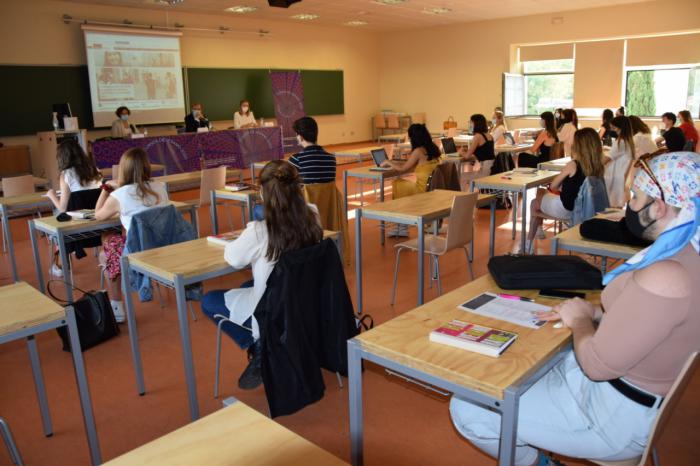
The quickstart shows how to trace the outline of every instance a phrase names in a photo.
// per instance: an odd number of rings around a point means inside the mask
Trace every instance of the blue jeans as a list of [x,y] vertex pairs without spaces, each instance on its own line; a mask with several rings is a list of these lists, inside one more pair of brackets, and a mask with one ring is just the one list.
[[[214,290],[205,294],[201,302],[202,311],[209,319],[218,324],[218,319],[213,318],[217,313],[228,318],[230,316],[230,312],[226,306],[224,296],[227,290]],[[234,340],[242,349],[246,349],[254,344],[252,333],[249,329],[251,326],[251,317],[243,323],[246,328],[226,321],[222,326],[222,331]],[[241,288],[248,288],[253,286],[252,280],[241,285]]]

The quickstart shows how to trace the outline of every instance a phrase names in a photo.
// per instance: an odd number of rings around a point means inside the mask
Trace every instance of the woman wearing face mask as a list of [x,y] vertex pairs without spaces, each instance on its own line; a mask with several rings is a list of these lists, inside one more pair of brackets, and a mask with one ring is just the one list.
[[563,109],[561,108],[557,108],[554,113],[556,129],[558,130],[563,126],[565,122],[564,121]]
[[605,175],[605,182],[608,193],[609,202],[612,207],[621,207],[627,202],[628,192],[626,180],[631,164],[634,159],[635,149],[631,124],[628,117],[622,116],[611,119],[611,129],[617,133],[618,137],[616,141],[605,155],[605,162],[606,166]]
[[129,123],[130,111],[126,106],[120,106],[115,113],[118,118],[112,122],[111,135],[114,138],[124,138],[129,137],[133,134],[137,134],[139,133],[135,126]]
[[238,129],[256,127],[257,125],[253,112],[250,109],[250,102],[247,100],[242,100],[239,106],[239,110],[234,113],[234,128]]
[[533,146],[526,152],[519,154],[518,159],[518,163],[519,167],[529,167],[536,168],[539,163],[545,162],[550,160],[550,152],[553,145],[559,141],[555,126],[555,118],[552,112],[543,112],[540,116],[540,127],[544,129],[539,132],[538,136]]
[[469,129],[473,136],[467,149],[461,148],[460,155],[463,160],[469,162],[474,162],[478,160],[480,162],[491,161],[491,165],[495,159],[494,144],[494,139],[492,135],[488,133],[488,129],[485,117],[481,114],[475,114],[470,117]]
[[505,143],[504,135],[508,131],[506,126],[503,111],[495,111],[491,120],[491,128],[490,132],[496,145],[503,144]]
[[[694,286],[700,273],[700,155],[687,152],[662,154],[639,167],[634,180],[634,196],[628,205],[627,217],[630,228],[635,234],[654,241],[652,245],[606,275],[600,306],[578,298],[562,303],[539,317],[548,320],[560,320],[573,333],[573,349],[551,370],[521,396],[518,408],[518,424],[514,465],[521,466],[556,464],[542,452],[547,451],[570,457],[612,462],[628,460],[642,455],[661,403],[692,353],[700,349],[700,287]],[[497,412],[453,397],[450,410],[456,429],[479,448],[492,456],[497,456],[501,431],[501,417]]]

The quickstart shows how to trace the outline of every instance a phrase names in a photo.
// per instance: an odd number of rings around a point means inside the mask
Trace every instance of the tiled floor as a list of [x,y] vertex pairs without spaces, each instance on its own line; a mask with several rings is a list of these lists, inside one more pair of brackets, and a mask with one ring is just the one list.
[[[107,460],[173,430],[189,421],[174,298],[174,293],[168,291],[164,310],[156,302],[137,304],[137,315],[147,389],[147,394],[140,398],[136,392],[126,328],[120,336],[86,352],[85,357],[103,458]],[[364,375],[365,411],[365,456],[367,465],[495,465],[494,461],[476,450],[456,433],[449,420],[447,399],[387,375],[379,367],[368,365]],[[43,438],[26,346],[22,341],[0,346],[0,415],[10,423],[27,465],[88,465],[88,454],[69,353],[61,352],[59,338],[51,332],[38,337],[39,346],[55,431],[53,438]],[[371,313],[378,324],[416,306],[415,257],[405,256],[400,272],[397,304],[393,308],[389,304],[394,256],[391,239],[381,248],[376,221],[365,221],[363,227],[365,312]],[[327,389],[323,400],[293,415],[276,420],[341,458],[349,460],[347,389],[339,389],[334,376],[325,373]],[[662,438],[659,452],[664,466],[698,465],[695,453],[700,436],[700,378],[699,374],[693,381]],[[215,326],[204,318],[195,304],[199,319],[191,325],[191,330],[201,412],[207,414],[219,408],[221,403],[213,398]],[[236,386],[237,377],[245,366],[245,354],[228,341],[224,341],[222,397],[235,396],[263,413],[267,412],[263,390],[241,391]],[[22,279],[35,286],[36,282],[25,218],[11,221]],[[468,275],[463,254],[457,251],[440,261],[444,290],[449,291],[466,282]],[[477,219],[474,270],[476,277],[486,273],[488,253],[488,210],[480,210]],[[96,259],[90,255],[75,264],[75,282],[81,287],[90,289],[99,286]],[[511,236],[506,211],[498,211],[496,253],[503,254],[517,247]],[[249,278],[247,271],[207,282],[206,290],[234,287]],[[11,282],[7,256],[0,257],[0,285]],[[202,234],[210,232],[208,211],[202,210],[200,216]],[[354,271],[353,267],[346,269],[346,277],[354,299]],[[179,200],[197,197],[194,191],[173,194]],[[10,464],[6,451],[0,446],[0,464]],[[365,184],[365,202],[372,199],[373,191]],[[239,228],[241,220],[236,208],[232,216]],[[548,251],[548,241],[541,241],[539,247],[542,252]],[[434,288],[426,291],[426,300],[435,297]],[[42,260],[46,260],[46,243],[42,242]],[[344,165],[339,169],[338,180],[342,179],[342,169],[354,165]],[[584,464],[565,459],[567,464]]]

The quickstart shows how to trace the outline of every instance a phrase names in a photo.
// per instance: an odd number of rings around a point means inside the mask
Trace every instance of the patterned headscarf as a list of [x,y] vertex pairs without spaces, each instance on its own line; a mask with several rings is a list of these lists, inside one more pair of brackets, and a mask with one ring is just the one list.
[[[691,243],[696,252],[700,252],[700,154],[689,152],[673,152],[650,159],[648,165],[663,189],[666,204],[679,208],[680,212],[669,224],[651,246],[638,253],[623,264],[605,275],[602,283],[607,284],[620,274],[640,269],[673,256]],[[644,170],[639,169],[633,183],[634,188],[643,192],[655,199],[661,198],[658,186]]]

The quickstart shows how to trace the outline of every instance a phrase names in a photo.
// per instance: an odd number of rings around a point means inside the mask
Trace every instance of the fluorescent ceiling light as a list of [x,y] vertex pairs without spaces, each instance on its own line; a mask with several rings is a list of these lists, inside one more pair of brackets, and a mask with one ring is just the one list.
[[242,5],[244,6],[236,6],[228,8],[225,9],[225,11],[234,13],[241,14],[251,13],[256,11],[259,9],[256,7],[250,6],[246,6]]
[[433,8],[428,8],[422,9],[423,13],[435,15],[439,15],[449,13],[453,11],[449,8],[441,7],[431,7]]
[[311,14],[301,13],[303,14],[298,14],[291,16],[291,18],[299,20],[306,21],[314,20],[320,17],[316,14]]
[[372,0],[373,2],[374,3],[384,5],[396,5],[401,4],[406,2],[408,0]]
[[352,20],[344,23],[346,25],[355,27],[364,26],[368,24],[366,21],[358,20]]

